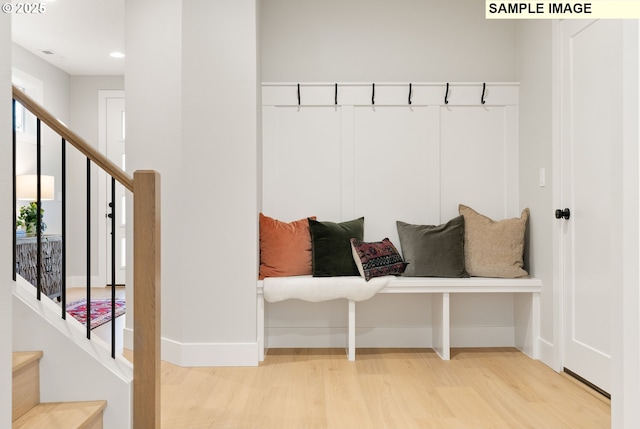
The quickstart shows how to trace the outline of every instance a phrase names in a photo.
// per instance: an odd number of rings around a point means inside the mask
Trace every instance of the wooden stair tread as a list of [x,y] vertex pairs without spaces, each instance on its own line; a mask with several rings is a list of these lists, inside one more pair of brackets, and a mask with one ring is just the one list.
[[43,351],[24,351],[22,352],[13,352],[12,357],[12,369],[14,373],[25,367],[31,363],[37,361],[43,357]]
[[107,401],[85,401],[81,402],[70,402],[40,403],[12,423],[12,429],[85,429],[102,428],[102,412],[106,406]]

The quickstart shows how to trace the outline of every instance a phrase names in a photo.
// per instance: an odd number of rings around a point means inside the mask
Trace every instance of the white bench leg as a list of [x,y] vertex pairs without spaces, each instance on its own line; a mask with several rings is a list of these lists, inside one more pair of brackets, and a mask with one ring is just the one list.
[[354,300],[349,300],[348,303],[348,361],[355,361],[355,304],[356,304]]
[[450,360],[450,293],[432,294],[432,340],[433,348],[440,357],[444,360]]
[[532,308],[531,306],[532,318],[532,358],[536,359],[540,359],[539,339],[540,335],[540,293],[537,292],[532,294]]
[[264,329],[265,322],[264,301],[264,297],[262,294],[258,294],[257,299],[257,339],[258,347],[259,361],[264,361],[265,355],[265,343],[264,345],[265,337],[265,327]]
[[514,323],[515,327],[514,338],[515,346],[525,354],[534,359],[539,359],[539,340],[540,318],[539,312],[540,300],[540,295],[537,291],[532,293],[514,293]]

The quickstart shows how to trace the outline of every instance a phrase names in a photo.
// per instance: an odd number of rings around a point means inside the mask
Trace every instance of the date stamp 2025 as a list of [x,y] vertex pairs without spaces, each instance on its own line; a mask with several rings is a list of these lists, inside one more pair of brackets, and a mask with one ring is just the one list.
[[17,14],[44,14],[46,11],[46,3],[15,3],[7,2],[2,4],[1,9],[3,13],[8,14],[14,13]]

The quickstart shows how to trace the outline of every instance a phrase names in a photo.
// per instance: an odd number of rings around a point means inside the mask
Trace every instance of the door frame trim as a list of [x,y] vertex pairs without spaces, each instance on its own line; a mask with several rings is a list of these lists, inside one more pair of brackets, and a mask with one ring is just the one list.
[[[552,172],[553,176],[552,197],[555,207],[561,207],[563,202],[561,175],[562,157],[562,99],[561,95],[562,75],[562,60],[561,55],[562,51],[561,26],[560,21],[554,19],[551,23],[552,35],[552,101],[551,105],[552,115]],[[556,222],[553,231],[553,305],[553,334],[554,340],[552,368],[558,372],[562,371],[563,365],[563,341],[564,311],[563,256],[564,239],[562,232],[562,222]]]

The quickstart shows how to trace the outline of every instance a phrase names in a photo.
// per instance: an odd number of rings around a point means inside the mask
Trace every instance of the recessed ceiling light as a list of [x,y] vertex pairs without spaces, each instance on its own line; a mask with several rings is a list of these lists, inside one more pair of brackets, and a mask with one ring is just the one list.
[[109,53],[111,54],[109,55],[114,58],[123,58],[126,56],[122,53],[117,51]]
[[52,49],[38,49],[39,52],[44,55],[47,56],[54,58],[60,59],[63,57]]

